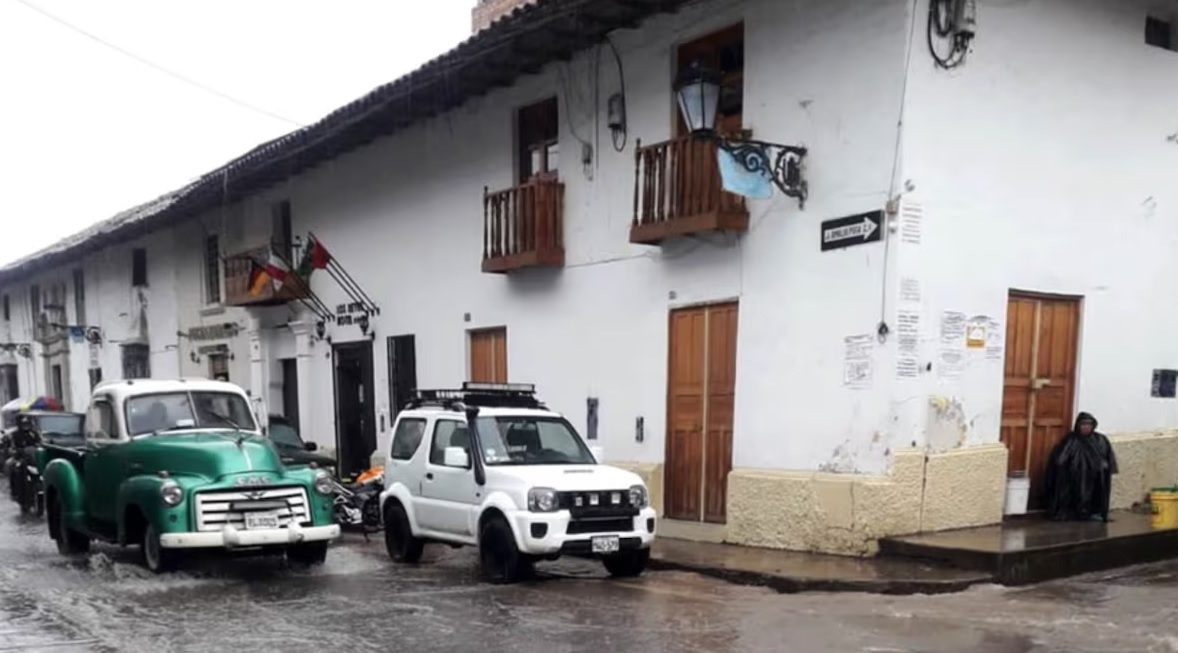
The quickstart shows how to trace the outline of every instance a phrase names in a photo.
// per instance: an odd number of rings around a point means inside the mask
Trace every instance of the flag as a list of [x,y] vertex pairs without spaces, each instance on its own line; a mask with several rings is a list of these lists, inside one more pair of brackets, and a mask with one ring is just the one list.
[[250,295],[256,297],[260,295],[265,284],[272,279],[264,267],[260,265],[256,262],[252,262],[248,291]]
[[284,283],[290,271],[288,266],[276,252],[271,251],[269,258],[264,267],[266,272],[271,279],[275,291],[280,290]]
[[751,172],[731,153],[719,147],[717,154],[723,190],[752,199],[769,199],[772,195],[771,178],[764,172]]
[[308,237],[308,245],[304,250],[297,271],[298,276],[304,280],[308,280],[313,271],[317,269],[325,269],[332,259],[331,255],[321,243],[313,237]]

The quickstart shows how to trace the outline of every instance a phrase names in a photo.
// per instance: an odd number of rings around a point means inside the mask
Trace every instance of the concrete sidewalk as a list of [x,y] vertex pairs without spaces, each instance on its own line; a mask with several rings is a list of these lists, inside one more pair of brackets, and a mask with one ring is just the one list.
[[666,538],[658,538],[652,551],[651,568],[689,571],[739,584],[768,587],[782,593],[819,592],[860,592],[895,595],[942,594],[962,591],[972,585],[993,582],[991,573],[969,571],[912,560],[884,558],[855,558],[696,542]]

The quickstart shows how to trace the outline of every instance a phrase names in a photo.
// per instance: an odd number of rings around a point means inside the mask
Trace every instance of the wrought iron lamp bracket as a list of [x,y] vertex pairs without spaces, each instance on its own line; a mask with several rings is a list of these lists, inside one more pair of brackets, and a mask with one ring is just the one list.
[[708,137],[715,141],[720,149],[730,154],[749,172],[767,175],[784,195],[798,199],[800,209],[804,209],[808,194],[808,185],[803,173],[803,162],[808,152],[806,147],[779,144],[749,139],[728,139],[712,134]]

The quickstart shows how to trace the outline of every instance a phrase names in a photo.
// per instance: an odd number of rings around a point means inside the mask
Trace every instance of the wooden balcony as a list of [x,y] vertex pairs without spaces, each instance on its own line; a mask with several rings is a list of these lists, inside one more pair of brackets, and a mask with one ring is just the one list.
[[267,281],[257,295],[252,295],[249,288],[251,275],[253,268],[253,259],[264,263],[269,257],[270,248],[265,246],[229,256],[224,259],[225,287],[225,303],[230,306],[246,307],[253,306],[274,306],[309,297],[308,289],[303,281],[291,273],[287,280],[277,292],[272,282]]
[[564,266],[565,258],[563,243],[563,208],[564,184],[554,179],[534,179],[520,186],[496,192],[484,191],[484,245],[482,271],[489,273],[505,273],[530,267],[549,268],[560,268]]
[[711,142],[685,137],[648,146],[637,143],[634,198],[634,215],[630,235],[631,243],[655,245],[671,237],[715,231],[746,232],[750,223],[743,197],[723,191],[717,159],[717,146]]

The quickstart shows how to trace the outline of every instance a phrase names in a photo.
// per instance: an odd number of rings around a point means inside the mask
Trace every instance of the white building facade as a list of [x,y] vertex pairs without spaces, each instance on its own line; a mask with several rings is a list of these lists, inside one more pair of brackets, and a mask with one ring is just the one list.
[[[212,201],[152,205],[138,218],[152,233],[97,248],[82,259],[85,317],[69,317],[73,267],[25,262],[0,271],[0,291],[11,298],[12,319],[0,324],[0,336],[32,348],[0,351],[0,371],[12,363],[23,395],[55,390],[54,360],[68,361],[61,392],[80,410],[95,364],[107,379],[123,375],[124,349],[148,343],[151,376],[224,376],[250,390],[261,412],[285,416],[351,468],[387,448],[398,403],[412,387],[455,387],[464,379],[536,383],[544,399],[605,448],[607,459],[642,472],[672,530],[744,544],[854,554],[871,553],[879,536],[1000,521],[1009,473],[1028,472],[1035,488],[1046,454],[1079,409],[1092,411],[1115,440],[1122,467],[1113,499],[1124,507],[1178,474],[1174,387],[1178,353],[1165,336],[1178,314],[1165,300],[1178,220],[1178,141],[1174,91],[1163,84],[1178,67],[1178,55],[1156,39],[1167,8],[1103,0],[1018,3],[978,0],[976,35],[956,68],[937,67],[925,41],[930,9],[923,1],[710,1],[641,19],[637,26],[480,94],[450,90],[455,108],[397,122],[365,144]],[[805,149],[806,202],[783,196],[745,201],[721,192],[714,151],[683,133],[672,84],[686,61],[710,59],[724,74],[721,128]],[[249,294],[253,264],[275,251],[296,266],[314,234],[332,262],[310,274],[310,291],[335,317],[322,322],[297,284]],[[30,286],[65,285],[67,324],[100,327],[101,344],[34,342]],[[543,0],[473,37],[466,50],[505,36],[536,46],[562,3]],[[827,231],[849,223],[868,224],[866,237],[842,247],[823,245]],[[147,248],[148,284],[133,284],[133,250]],[[247,156],[219,173],[228,189],[252,164]],[[934,34],[938,57],[950,43]]]

